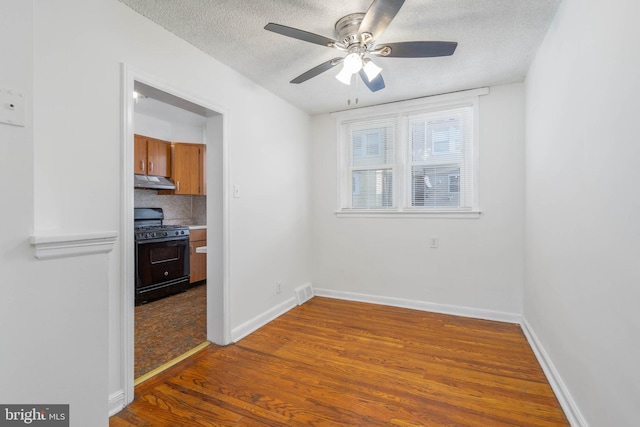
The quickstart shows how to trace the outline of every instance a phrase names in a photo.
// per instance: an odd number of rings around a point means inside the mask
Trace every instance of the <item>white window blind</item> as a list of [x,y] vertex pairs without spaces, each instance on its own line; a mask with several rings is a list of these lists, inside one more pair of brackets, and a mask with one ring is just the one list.
[[411,206],[438,209],[472,208],[474,179],[473,170],[473,119],[473,108],[466,107],[409,117],[409,154]]
[[395,159],[395,126],[393,122],[383,121],[372,121],[354,124],[347,126],[348,142],[347,146],[349,163],[348,172],[351,183],[351,194],[350,207],[356,209],[382,209],[394,206],[393,182]]

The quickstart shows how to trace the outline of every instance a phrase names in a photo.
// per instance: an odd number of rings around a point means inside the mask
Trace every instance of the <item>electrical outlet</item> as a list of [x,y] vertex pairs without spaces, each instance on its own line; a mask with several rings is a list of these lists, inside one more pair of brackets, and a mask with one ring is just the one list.
[[432,248],[438,248],[439,246],[439,238],[437,237],[430,237],[429,240],[431,249]]
[[282,286],[281,282],[277,282],[276,285],[276,294],[280,294],[282,290]]

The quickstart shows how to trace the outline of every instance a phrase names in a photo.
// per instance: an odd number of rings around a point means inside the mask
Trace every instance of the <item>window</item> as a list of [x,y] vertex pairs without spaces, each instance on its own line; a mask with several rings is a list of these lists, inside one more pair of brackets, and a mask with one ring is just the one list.
[[338,214],[390,215],[443,214],[478,214],[477,157],[477,139],[478,95],[489,93],[485,88],[461,95],[455,94],[356,110],[336,114],[339,120],[340,188]]
[[[408,116],[409,136],[408,144],[411,150],[411,157],[408,163],[411,170],[411,206],[435,209],[439,208],[453,209],[468,208],[469,202],[460,191],[460,177],[468,175],[468,181],[472,180],[472,170],[467,159],[470,155],[471,142],[467,139],[472,124],[469,118],[472,113],[472,107],[467,106],[422,114]],[[467,186],[471,190],[473,182],[463,182],[463,187]]]
[[394,122],[377,121],[364,124],[355,124],[349,127],[349,141],[347,145],[349,165],[348,174],[352,183],[351,200],[350,206],[361,209],[380,208],[387,208],[393,206],[393,171],[395,159]]

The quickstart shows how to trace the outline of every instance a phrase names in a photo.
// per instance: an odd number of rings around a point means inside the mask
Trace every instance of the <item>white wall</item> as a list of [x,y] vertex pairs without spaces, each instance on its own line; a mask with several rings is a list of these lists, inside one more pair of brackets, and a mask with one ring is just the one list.
[[151,98],[142,98],[135,104],[134,125],[135,133],[168,141],[175,142],[185,142],[207,144],[204,135],[204,130],[207,119],[202,116]]
[[[288,298],[293,297],[292,289],[311,280],[309,261],[310,224],[309,203],[309,166],[310,126],[308,116],[298,112],[290,111],[274,103],[266,97],[253,97],[244,101],[247,105],[242,106],[242,114],[232,115],[230,125],[231,155],[234,159],[231,163],[231,185],[239,185],[240,198],[233,198],[231,232],[232,236],[231,271],[233,277],[231,323],[235,327],[247,320],[248,314],[255,314]],[[282,294],[275,295],[276,282],[282,282]]]
[[[36,1],[9,0],[0,16],[0,34],[12,43],[2,48],[10,53],[1,57],[0,85],[25,90],[34,108],[26,129],[0,125],[0,169],[3,200],[3,237],[0,241],[0,267],[3,291],[0,307],[1,325],[0,402],[71,403],[71,426],[107,426],[108,398],[122,391],[122,290],[119,240],[110,254],[36,262],[28,236],[48,230],[89,232],[121,229],[121,148],[122,101],[121,96],[121,62],[128,64],[214,105],[225,107],[230,180],[242,187],[241,199],[230,199],[231,291],[231,328],[260,315],[293,295],[292,288],[308,281],[308,166],[309,120],[308,116],[114,0],[80,0]],[[276,296],[274,281],[283,281],[283,293]]]
[[[335,120],[328,115],[313,117],[312,178],[311,194],[313,219],[312,249],[314,286],[325,289],[478,309],[482,311],[515,314],[521,313],[522,282],[523,208],[523,181],[524,101],[522,83],[506,86],[492,87],[489,94],[480,98],[480,206],[483,213],[479,219],[383,218],[337,218],[334,213],[337,208],[337,136]],[[440,248],[430,249],[428,239],[432,236],[439,238]]]
[[640,233],[637,216],[640,206],[640,193],[636,185],[640,180],[638,130],[640,87],[640,50],[637,45],[640,35],[637,19],[640,14],[640,4],[633,0],[615,0],[605,3],[595,0],[564,0],[529,72],[526,82],[526,227],[524,313],[588,424],[592,426],[636,426],[640,417],[640,369],[640,309],[640,265],[638,261]]
[[224,172],[224,116],[219,116],[208,117],[205,129],[205,139],[207,143],[206,157],[207,169],[207,194],[206,198],[207,224],[207,307],[209,315],[207,321],[207,336],[210,341],[219,343],[228,341],[224,330],[214,323],[225,316],[225,296],[223,291],[225,258],[224,249],[224,207],[222,202],[224,198],[223,186]]
[[173,125],[172,123],[152,116],[136,112],[134,115],[134,130],[136,134],[147,136],[164,140],[171,141]]
[[[34,230],[34,138],[42,112],[34,114],[37,109],[33,88],[34,82],[34,1],[8,0],[3,2],[0,17],[0,39],[4,40],[0,62],[0,87],[15,89],[24,93],[27,107],[27,119],[25,128],[0,124],[0,192],[2,199],[0,254],[0,287],[2,291],[0,307],[0,403],[41,404],[53,403],[70,404],[74,426],[105,425],[104,415],[107,408],[107,323],[108,255],[89,255],[73,261],[69,259],[36,260],[29,240]],[[55,184],[55,176],[49,176],[50,183]]]
[[[0,55],[0,88],[17,90],[25,93],[27,109],[27,125],[23,127],[0,124],[0,194],[2,194],[0,232],[0,285],[3,295],[0,301],[0,358],[0,378],[11,384],[24,374],[13,367],[25,358],[38,359],[31,354],[38,349],[37,326],[27,313],[16,313],[15,305],[19,304],[29,307],[30,297],[38,304],[38,292],[46,284],[34,283],[27,289],[25,285],[34,276],[31,271],[34,263],[28,239],[33,229],[33,128],[32,103],[33,67],[31,54],[33,40],[32,3],[20,0],[9,1],[0,16],[0,39],[14,41],[2,47],[4,55]],[[0,390],[0,401],[6,403],[27,401],[25,387],[21,387],[16,390],[2,386]],[[26,379],[38,384],[37,375],[26,371]],[[23,328],[12,328],[8,325],[23,324]],[[47,313],[54,311],[53,306]]]

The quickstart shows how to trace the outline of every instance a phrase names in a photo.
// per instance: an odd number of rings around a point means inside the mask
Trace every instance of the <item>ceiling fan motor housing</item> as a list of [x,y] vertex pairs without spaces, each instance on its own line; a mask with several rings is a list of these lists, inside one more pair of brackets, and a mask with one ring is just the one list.
[[336,39],[347,48],[348,48],[355,44],[361,45],[363,41],[362,37],[359,33],[360,25],[365,15],[364,13],[354,13],[345,16],[336,22],[335,29]]

